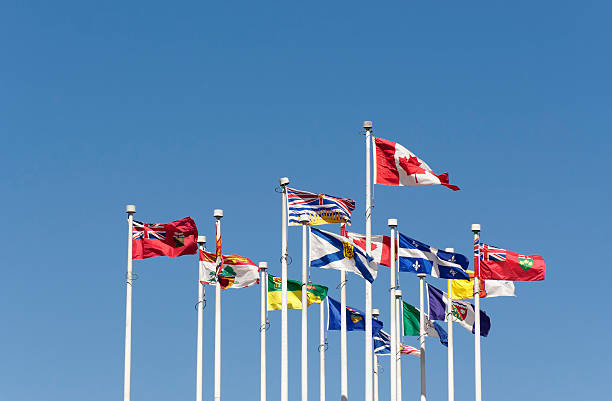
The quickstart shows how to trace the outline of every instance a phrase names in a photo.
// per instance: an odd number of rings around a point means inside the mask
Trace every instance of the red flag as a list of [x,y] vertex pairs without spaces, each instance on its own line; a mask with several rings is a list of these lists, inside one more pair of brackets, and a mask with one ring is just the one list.
[[375,160],[374,169],[375,183],[384,185],[403,186],[442,185],[456,191],[459,187],[449,184],[448,173],[438,175],[422,160],[403,146],[394,142],[379,138],[375,138]]
[[545,263],[543,258],[539,255],[524,255],[514,252],[484,244],[480,245],[480,278],[494,280],[527,281],[535,281],[544,280],[545,276]]
[[[390,267],[390,248],[391,240],[390,236],[376,235],[371,235],[371,248],[369,255],[373,258],[375,263],[389,267]],[[347,231],[346,236],[362,249],[366,250],[366,244],[365,235]],[[397,254],[397,240],[396,242],[396,256]]]
[[187,217],[170,223],[162,224],[149,224],[136,221],[133,222],[132,237],[132,259],[143,259],[156,256],[168,256],[173,258],[179,256],[189,254],[196,254],[198,248],[196,240],[198,233],[195,223],[191,217]]

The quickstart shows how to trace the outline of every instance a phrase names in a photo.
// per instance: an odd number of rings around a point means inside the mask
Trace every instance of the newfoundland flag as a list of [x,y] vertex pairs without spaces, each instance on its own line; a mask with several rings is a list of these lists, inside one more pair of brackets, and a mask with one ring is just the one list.
[[196,240],[198,233],[195,223],[191,217],[187,217],[179,220],[164,224],[150,224],[134,221],[132,231],[132,259],[143,259],[158,256],[168,256],[173,258],[179,256],[190,254],[196,254],[198,249]]

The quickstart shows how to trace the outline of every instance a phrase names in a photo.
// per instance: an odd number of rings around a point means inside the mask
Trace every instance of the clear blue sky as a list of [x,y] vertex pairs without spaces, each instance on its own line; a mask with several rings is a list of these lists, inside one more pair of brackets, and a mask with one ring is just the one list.
[[[288,176],[296,188],[351,197],[357,201],[352,230],[364,230],[364,143],[359,133],[362,120],[373,120],[376,135],[401,143],[429,163],[436,172],[448,171],[459,192],[439,187],[415,188],[376,187],[373,232],[387,233],[386,218],[397,217],[402,232],[435,246],[471,253],[470,223],[482,223],[482,240],[514,251],[543,254],[548,266],[546,282],[517,284],[517,297],[482,301],[493,322],[490,336],[483,340],[483,394],[488,400],[545,399],[604,399],[611,370],[608,268],[610,211],[611,5],[607,1],[420,2],[311,2],[295,5],[284,2],[161,2],[5,1],[0,14],[0,134],[1,204],[4,218],[0,318],[0,398],[7,400],[114,400],[122,397],[126,242],[125,203],[137,204],[137,220],[165,222],[191,215],[204,235],[214,236],[213,208],[223,208],[224,249],[270,263],[272,273],[280,272],[280,196],[274,192],[279,177]],[[196,257],[174,259],[158,258],[134,262],[139,278],[134,289],[133,400],[193,400],[195,391]],[[259,384],[258,287],[223,293],[223,400],[257,399]],[[456,331],[456,399],[473,398],[473,336],[459,327]],[[429,341],[428,378],[430,399],[446,398],[446,353],[436,341]],[[363,399],[363,334],[349,333],[349,398]],[[280,364],[280,314],[273,312],[269,348],[269,399],[278,399]],[[212,399],[214,297],[210,296],[205,315],[205,399]],[[293,400],[299,396],[299,311],[290,311],[290,387]],[[339,397],[339,335],[329,332],[328,399]],[[403,363],[405,400],[418,395],[418,361],[407,357]],[[374,290],[374,303],[388,322],[388,271],[382,270]],[[311,325],[310,399],[318,399],[317,327]],[[291,278],[299,278],[299,228],[290,228]],[[350,276],[348,305],[364,308],[362,279]],[[337,297],[338,272],[312,271],[313,281],[330,286],[330,295]],[[418,302],[416,277],[402,273],[401,283],[407,302]],[[388,370],[381,376],[381,399],[388,398]],[[318,321],[317,308],[310,310],[311,320]]]

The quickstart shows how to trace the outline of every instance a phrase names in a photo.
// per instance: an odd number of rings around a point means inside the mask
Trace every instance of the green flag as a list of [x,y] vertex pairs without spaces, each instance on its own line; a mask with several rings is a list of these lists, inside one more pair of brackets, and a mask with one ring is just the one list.
[[406,336],[420,336],[420,314],[419,310],[415,307],[405,302],[402,302],[403,306],[403,328],[404,326],[403,334]]

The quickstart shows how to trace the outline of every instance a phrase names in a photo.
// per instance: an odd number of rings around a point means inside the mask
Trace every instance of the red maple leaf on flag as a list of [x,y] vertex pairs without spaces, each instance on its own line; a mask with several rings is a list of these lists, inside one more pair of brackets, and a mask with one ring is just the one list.
[[[365,238],[356,238],[352,241],[364,250],[366,250],[366,242]],[[378,247],[376,244],[372,243],[371,244],[371,251],[373,251]]]
[[415,180],[418,184],[416,174],[424,174],[427,172],[421,166],[420,162],[416,156],[410,156],[409,158],[403,157],[399,158],[399,164],[402,169],[409,175],[415,175]]

